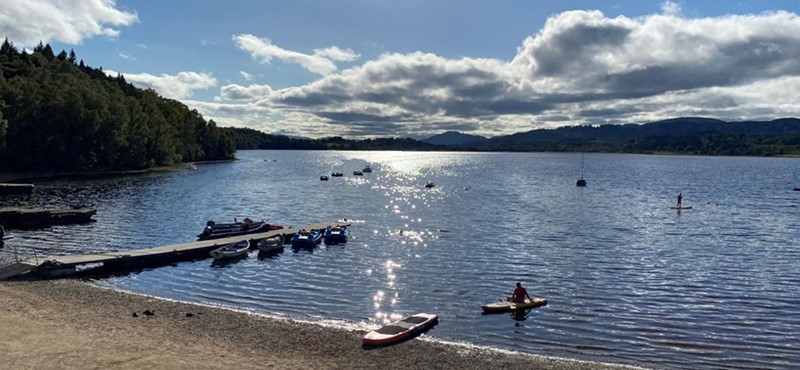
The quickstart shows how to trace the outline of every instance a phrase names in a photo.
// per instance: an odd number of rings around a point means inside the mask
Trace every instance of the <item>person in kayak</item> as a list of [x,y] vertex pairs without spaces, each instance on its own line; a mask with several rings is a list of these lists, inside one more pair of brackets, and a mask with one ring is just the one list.
[[521,282],[517,282],[516,287],[513,292],[509,300],[515,303],[524,303],[526,298],[532,300],[527,291],[522,285]]

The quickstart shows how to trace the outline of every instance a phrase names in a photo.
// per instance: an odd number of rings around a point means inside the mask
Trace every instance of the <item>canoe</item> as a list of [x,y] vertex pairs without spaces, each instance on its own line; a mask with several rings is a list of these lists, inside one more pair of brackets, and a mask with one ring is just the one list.
[[284,235],[276,235],[271,237],[264,239],[257,243],[257,247],[260,251],[265,252],[273,252],[284,248]]
[[532,300],[526,299],[524,303],[515,303],[506,301],[502,302],[491,303],[482,305],[483,313],[495,313],[510,312],[519,309],[529,309],[541,306],[547,305],[547,299],[539,297],[534,297]]
[[238,242],[229,244],[211,251],[210,254],[213,258],[219,260],[232,258],[241,256],[246,255],[248,251],[251,243],[247,240],[243,240]]
[[378,329],[367,333],[362,340],[362,344],[370,346],[376,346],[392,344],[405,340],[430,328],[438,323],[438,316],[433,314],[419,313],[389,324]]

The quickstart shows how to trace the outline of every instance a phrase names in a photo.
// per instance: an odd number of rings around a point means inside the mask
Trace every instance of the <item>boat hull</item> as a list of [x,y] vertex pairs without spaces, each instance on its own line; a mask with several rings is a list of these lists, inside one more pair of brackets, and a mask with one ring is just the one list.
[[502,302],[493,303],[482,305],[482,309],[484,313],[498,313],[509,312],[520,309],[530,309],[542,306],[547,305],[547,299],[539,297],[535,297],[531,300],[526,299],[524,303]]
[[324,242],[326,245],[335,244],[346,243],[348,238],[349,233],[349,229],[345,226],[340,226],[336,227],[328,227],[325,231],[324,238]]
[[438,323],[438,315],[420,313],[392,323],[373,331],[368,332],[362,339],[362,344],[369,346],[382,346],[397,343],[408,339],[420,333],[429,329]]
[[292,248],[312,248],[321,242],[322,234],[318,231],[312,231],[304,233],[302,232],[294,234],[291,240]]
[[284,239],[283,235],[278,235],[265,239],[261,241],[257,244],[257,248],[262,252],[268,253],[273,252],[280,250],[284,248]]
[[240,257],[246,255],[249,249],[250,245],[249,241],[246,240],[230,244],[229,244],[211,251],[210,254],[215,260],[219,260],[230,259]]

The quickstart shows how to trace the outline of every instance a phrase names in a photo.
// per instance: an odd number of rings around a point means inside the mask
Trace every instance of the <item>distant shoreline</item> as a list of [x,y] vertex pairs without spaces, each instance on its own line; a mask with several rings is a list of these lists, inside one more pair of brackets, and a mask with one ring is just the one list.
[[[0,316],[0,325],[10,333],[25,334],[0,336],[0,346],[6,349],[0,369],[47,368],[57,362],[60,369],[101,368],[105,369],[174,368],[237,369],[289,368],[354,369],[484,369],[491,368],[516,369],[632,369],[636,367],[527,355],[477,348],[467,348],[430,341],[412,340],[397,345],[368,350],[361,347],[360,340],[362,333],[287,320],[273,319],[243,312],[166,300],[97,287],[78,280],[50,280],[46,281],[12,281],[0,283],[0,303],[4,308],[4,314]],[[147,317],[145,310],[155,314]],[[445,318],[440,325],[448,325]]]
[[168,172],[172,171],[192,169],[197,165],[213,164],[218,163],[232,162],[237,159],[231,159],[229,160],[199,161],[197,162],[186,162],[170,166],[161,166],[138,170],[91,171],[83,172],[77,171],[63,172],[47,171],[25,172],[0,172],[0,182],[29,182],[35,180],[40,180],[70,177],[87,177],[118,176],[133,175],[160,172]]

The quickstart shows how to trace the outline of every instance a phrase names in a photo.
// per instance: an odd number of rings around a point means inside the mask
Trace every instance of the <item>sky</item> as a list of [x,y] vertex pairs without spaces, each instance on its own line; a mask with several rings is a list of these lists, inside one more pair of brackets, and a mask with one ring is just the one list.
[[335,136],[357,139],[376,137],[426,138],[449,130],[490,137],[538,129],[591,124],[643,123],[682,116],[699,116],[734,121],[800,117],[800,0],[761,0],[609,1],[585,0],[536,1],[524,0],[294,0],[290,1],[190,0],[139,1],[123,0],[0,0],[0,36],[31,50],[38,42],[50,43],[56,52],[73,49],[85,63],[181,102],[222,126],[248,127],[268,133],[317,138]]

